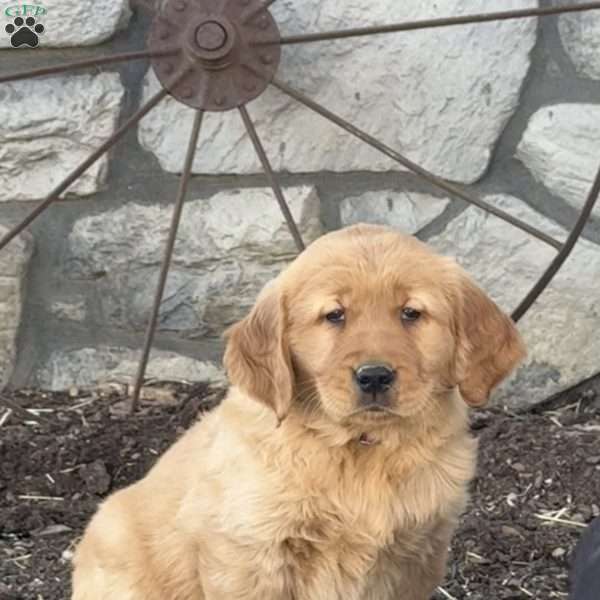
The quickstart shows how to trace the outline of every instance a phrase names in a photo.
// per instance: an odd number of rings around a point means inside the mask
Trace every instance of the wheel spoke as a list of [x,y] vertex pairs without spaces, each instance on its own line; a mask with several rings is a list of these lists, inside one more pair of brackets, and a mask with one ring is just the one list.
[[286,201],[280,185],[275,176],[263,146],[252,121],[245,107],[240,105],[239,110],[248,134],[251,139],[257,155],[262,165],[263,169],[280,207],[289,229],[299,251],[302,252],[306,247]]
[[126,53],[82,60],[64,64],[18,72],[0,76],[0,84],[10,82],[42,76],[51,75],[78,69],[134,60],[164,56],[180,53],[180,49],[169,49],[157,52],[147,51],[143,51]]
[[594,1],[576,5],[548,7],[486,13],[444,18],[429,19],[395,24],[311,33],[285,36],[278,40],[273,40],[259,43],[259,45],[268,44],[291,44],[308,43],[382,34],[470,24],[518,19],[533,17],[539,17],[600,9],[600,1]]
[[[108,139],[92,154],[55,187],[41,203],[22,221],[8,232],[0,241],[0,251],[4,248],[7,244],[29,225],[67,190],[74,182],[109,150],[133,127],[162,100],[169,94],[168,89],[160,89],[150,100],[123,123],[112,136]],[[175,76],[171,85],[175,86],[190,72],[186,69]]]
[[151,348],[155,333],[167,279],[170,268],[185,199],[191,178],[193,163],[196,154],[198,142],[204,111],[196,111],[191,135],[189,141],[184,167],[181,176],[170,228],[165,248],[151,316],[147,328],[142,356],[139,365],[131,403],[131,412],[137,410],[141,388],[143,383]]
[[275,78],[271,83],[277,88],[302,104],[387,156],[423,178],[433,185],[478,207],[524,231],[558,250],[562,248],[563,244],[521,220],[489,204],[462,188],[446,181],[423,168],[418,165],[370,135],[323,107],[295,89]]
[[596,203],[600,194],[600,169],[599,169],[580,215],[566,241],[558,254],[539,280],[520,304],[515,310],[512,315],[513,321],[518,322],[534,303],[543,292],[568,258],[582,233]]

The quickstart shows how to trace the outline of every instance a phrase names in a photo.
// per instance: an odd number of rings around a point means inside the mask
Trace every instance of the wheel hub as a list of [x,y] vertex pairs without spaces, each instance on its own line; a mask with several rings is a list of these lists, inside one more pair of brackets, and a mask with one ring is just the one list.
[[225,45],[228,40],[226,29],[216,21],[206,21],[197,27],[195,35],[197,46],[203,50],[208,51],[215,51],[220,49]]
[[[214,0],[167,0],[160,15],[155,18],[150,29],[148,44],[150,50],[159,52],[172,49],[179,49],[178,54],[156,57],[150,62],[159,81],[179,101],[191,107],[208,111],[226,111],[243,105],[259,96],[267,87],[277,71],[282,52],[278,44],[260,45],[260,42],[279,40],[280,36],[277,25],[270,13],[262,6],[262,0],[232,0],[225,2]],[[169,84],[175,73],[189,68],[188,74],[173,88]]]

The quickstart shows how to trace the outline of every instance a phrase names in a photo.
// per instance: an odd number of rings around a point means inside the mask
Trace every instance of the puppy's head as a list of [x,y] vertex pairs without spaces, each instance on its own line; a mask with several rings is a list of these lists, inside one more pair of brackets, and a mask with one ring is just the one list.
[[355,226],[324,236],[308,248],[286,271],[264,289],[250,315],[229,330],[225,362],[232,383],[271,407],[281,420],[294,402],[308,402],[338,423],[406,418],[423,412],[434,402],[443,400],[456,386],[467,404],[478,407],[486,403],[492,389],[507,376],[524,355],[524,346],[512,321],[484,294],[452,260],[434,254],[422,242],[383,227]]

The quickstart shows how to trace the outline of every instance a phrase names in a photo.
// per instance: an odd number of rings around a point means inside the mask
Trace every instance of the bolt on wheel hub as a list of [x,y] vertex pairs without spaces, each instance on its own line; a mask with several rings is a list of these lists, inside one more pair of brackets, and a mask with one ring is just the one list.
[[[227,2],[217,2],[213,0],[168,0],[151,25],[148,44],[151,51],[161,51],[175,48],[181,50],[177,55],[154,57],[151,62],[155,73],[162,86],[177,100],[191,107],[208,111],[226,111],[243,105],[259,96],[266,88],[275,75],[281,58],[281,49],[278,44],[260,45],[261,42],[279,40],[280,36],[277,25],[270,13],[264,8],[261,0],[231,0]],[[174,74],[189,69],[188,73],[176,86],[169,86]]]

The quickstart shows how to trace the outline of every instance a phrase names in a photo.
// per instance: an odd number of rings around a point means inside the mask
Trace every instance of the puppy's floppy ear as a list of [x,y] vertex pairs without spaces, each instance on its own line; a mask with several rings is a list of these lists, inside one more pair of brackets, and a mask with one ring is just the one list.
[[480,289],[464,274],[461,279],[458,324],[458,385],[462,396],[469,405],[477,407],[482,406],[486,403],[493,388],[509,375],[526,354],[526,349],[513,321]]
[[285,333],[285,310],[283,298],[275,281],[267,285],[260,294],[254,307],[248,316],[228,329],[225,334],[227,344],[224,359],[225,366],[232,384],[239,387],[252,397],[273,409],[280,421],[286,416],[292,400],[294,381],[290,355]]

